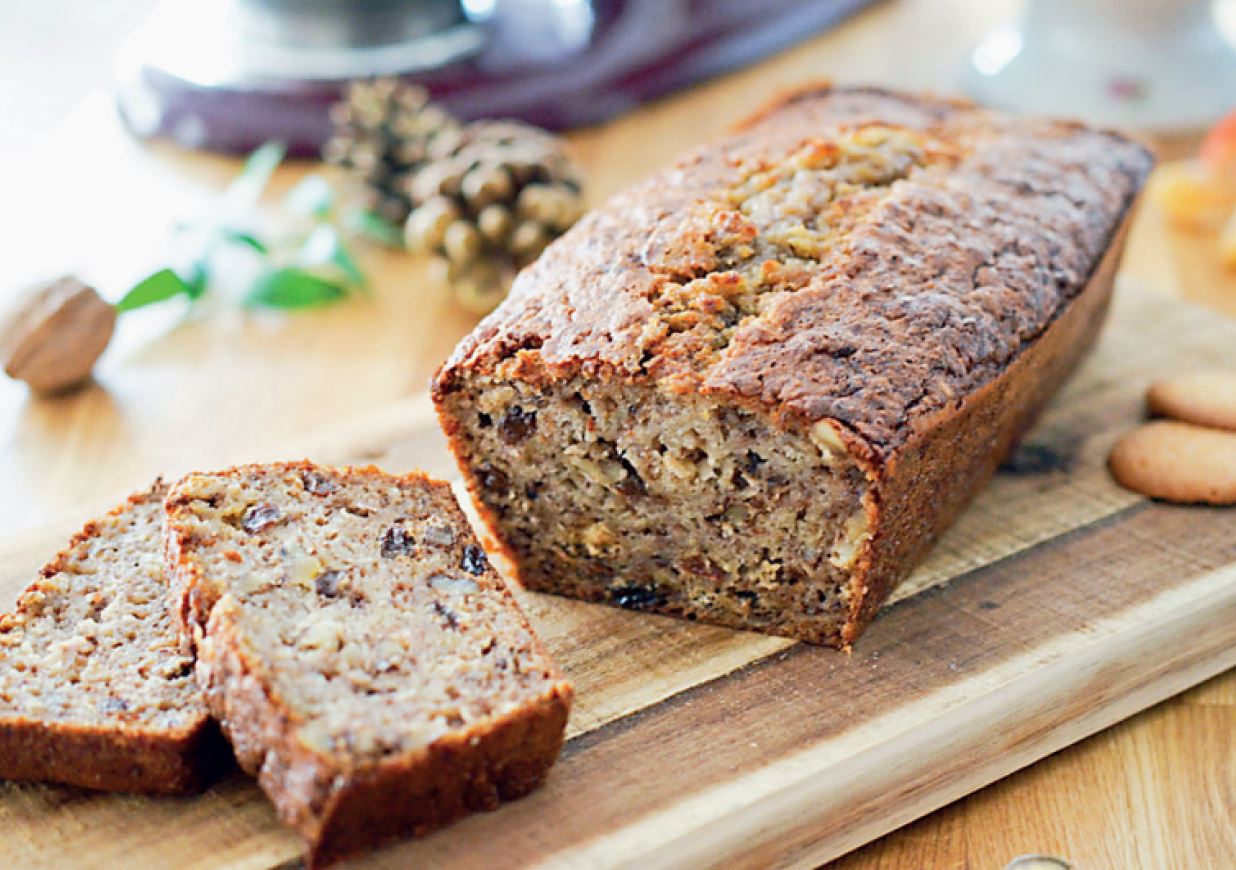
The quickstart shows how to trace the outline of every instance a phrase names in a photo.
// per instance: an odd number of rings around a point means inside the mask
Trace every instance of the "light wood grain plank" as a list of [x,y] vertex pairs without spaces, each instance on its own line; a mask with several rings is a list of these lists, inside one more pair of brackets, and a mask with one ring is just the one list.
[[[1179,705],[1161,705],[1003,780],[829,866],[831,870],[921,870],[924,866],[949,867],[960,863],[949,859],[959,856],[971,867],[1001,867],[1017,855],[1038,853],[1062,856],[1078,867],[1213,867],[1217,856],[1236,854],[1236,746],[1236,714],[1225,708],[1182,709]],[[1216,763],[1204,763],[1199,756],[1182,755],[1173,763],[1163,763],[1163,748],[1197,741],[1213,749]],[[1101,827],[1094,824],[1096,817],[1109,821]]]

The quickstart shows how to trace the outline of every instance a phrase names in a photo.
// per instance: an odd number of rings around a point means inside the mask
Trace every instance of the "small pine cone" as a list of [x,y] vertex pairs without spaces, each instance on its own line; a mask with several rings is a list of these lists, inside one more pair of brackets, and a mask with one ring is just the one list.
[[455,300],[464,308],[478,315],[488,314],[505,298],[514,275],[514,269],[491,260],[476,260],[461,266],[436,256],[432,263],[434,272],[439,282],[448,285]]
[[408,248],[434,253],[444,264],[439,270],[466,308],[483,313],[501,301],[516,270],[536,259],[552,240],[566,231],[582,215],[582,199],[577,172],[557,136],[516,121],[480,121],[440,133],[429,144],[429,162],[408,177],[405,193],[414,206],[405,228]]
[[323,159],[343,168],[361,184],[364,206],[392,223],[401,224],[407,217],[412,207],[409,187],[411,179],[432,160],[430,153],[435,139],[458,130],[460,123],[439,107],[430,103],[425,90],[394,78],[355,81],[350,85],[344,101],[332,107],[330,115],[334,128],[334,135],[323,147]]

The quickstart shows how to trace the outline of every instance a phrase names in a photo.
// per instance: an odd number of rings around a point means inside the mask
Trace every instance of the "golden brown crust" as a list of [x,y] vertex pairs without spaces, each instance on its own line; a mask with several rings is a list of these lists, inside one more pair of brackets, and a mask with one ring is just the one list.
[[[163,794],[186,794],[202,790],[227,762],[228,752],[215,724],[204,711],[182,728],[156,729],[133,723],[96,724],[45,720],[24,716],[0,716],[0,779],[51,782],[98,790]],[[20,595],[14,612],[0,616],[0,632],[12,630],[46,580],[69,569],[75,551],[103,533],[99,521],[90,520],[40,572],[38,579]],[[158,480],[151,490],[134,494],[107,514],[115,518],[162,491]]]
[[[1147,150],[1124,137],[1068,122],[1012,119],[951,100],[816,84],[787,95],[740,124],[733,136],[697,151],[588,216],[520,277],[510,299],[464,340],[434,378],[433,393],[448,438],[478,504],[486,504],[476,469],[446,403],[484,378],[544,385],[575,378],[646,385],[668,395],[697,394],[799,431],[825,421],[868,477],[865,511],[872,536],[851,577],[851,617],[840,634],[806,616],[785,633],[814,642],[850,644],[886,597],[985,482],[1091,343],[1099,328],[1132,203],[1153,161]],[[863,170],[862,130],[905,134],[910,146],[881,151],[885,164],[909,153],[911,164],[830,201],[806,180],[816,155],[840,148],[839,167],[858,141],[856,166]],[[754,178],[757,190],[782,194],[782,212],[747,196]],[[786,251],[780,216],[805,214]],[[755,305],[743,307],[744,282],[766,280]],[[481,508],[498,540],[506,538],[497,517]]]
[[[169,522],[165,542],[166,561],[174,582],[176,607],[197,650],[197,678],[205,693],[208,707],[221,723],[242,768],[255,775],[283,820],[306,839],[310,866],[322,866],[395,837],[422,834],[473,811],[495,809],[499,802],[524,795],[544,779],[561,750],[573,689],[554,667],[555,680],[546,694],[508,714],[449,733],[416,751],[340,768],[340,761],[291,738],[296,715],[272,691],[265,664],[251,653],[239,629],[240,605],[205,578],[191,541],[176,533],[174,522]],[[311,472],[320,470],[308,461],[232,468],[222,474],[239,477],[272,469]],[[406,483],[449,490],[449,486],[418,471],[399,478]],[[392,478],[374,466],[338,469],[339,474]],[[548,657],[521,611],[520,622],[538,654]],[[183,496],[174,487],[168,498],[169,517],[174,518]],[[448,521],[465,530],[468,522],[456,505]],[[518,607],[508,589],[502,587],[512,609]]]
[[57,783],[98,790],[155,794],[192,794],[204,788],[227,763],[227,749],[212,721],[204,718],[192,727],[174,732],[155,732],[139,729],[108,728],[44,722],[28,719],[0,719],[0,779]]
[[958,406],[926,422],[892,460],[879,467],[872,466],[876,509],[871,512],[873,535],[860,559],[857,583],[861,588],[842,638],[848,646],[859,636],[891,592],[980,491],[1036,419],[1044,404],[1094,345],[1106,313],[1132,215],[1127,213],[1109,248],[1084,289],[1041,336],[998,377],[965,398]]

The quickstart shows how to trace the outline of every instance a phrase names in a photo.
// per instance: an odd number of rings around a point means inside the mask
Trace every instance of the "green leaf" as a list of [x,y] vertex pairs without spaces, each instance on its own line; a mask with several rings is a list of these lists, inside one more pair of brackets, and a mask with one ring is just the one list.
[[346,248],[334,225],[324,224],[316,227],[305,240],[297,256],[296,262],[303,267],[331,266],[338,270],[349,285],[359,288],[367,288],[368,280]]
[[223,196],[226,213],[235,213],[253,208],[257,203],[271,176],[286,154],[286,147],[283,142],[272,141],[264,144],[250,154],[240,174],[230,183]]
[[313,307],[333,303],[347,296],[347,290],[338,284],[295,267],[286,267],[267,272],[256,281],[246,297],[246,304],[252,306],[292,309]]
[[260,254],[265,254],[269,253],[269,248],[266,244],[251,233],[227,227],[222,227],[219,231],[220,237],[224,240],[228,242],[244,245],[249,247]]
[[329,183],[321,175],[311,174],[304,178],[288,192],[284,200],[285,207],[293,213],[301,216],[325,219],[329,214],[334,203],[335,195]]
[[[115,306],[119,314],[166,300],[182,294],[195,299],[201,292],[170,268],[165,268],[150,275],[131,288]],[[204,288],[204,277],[202,287]]]
[[349,215],[347,224],[350,231],[391,248],[403,249],[405,247],[403,231],[400,227],[380,216],[368,210],[359,210]]

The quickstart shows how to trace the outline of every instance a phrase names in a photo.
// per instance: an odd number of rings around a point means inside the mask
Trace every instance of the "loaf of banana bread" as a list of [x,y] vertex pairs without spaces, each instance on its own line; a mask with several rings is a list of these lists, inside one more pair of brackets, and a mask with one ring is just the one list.
[[528,792],[544,778],[561,748],[572,690],[534,635],[510,591],[488,562],[447,485],[417,474],[398,478],[372,468],[335,470],[291,462],[190,475],[174,486],[167,499],[166,557],[181,625],[197,653],[197,678],[243,769],[256,775],[283,820],[306,837],[310,865],[320,865],[399,835],[419,833]]
[[193,677],[193,658],[183,653],[169,610],[167,588],[160,556],[165,488],[160,485],[134,496],[110,514],[87,525],[21,595],[14,612],[0,616],[0,779],[51,781],[95,789],[181,794],[200,788],[227,758],[226,748],[209,716]]
[[1068,123],[1007,117],[956,102],[866,89],[817,86],[793,94],[587,216],[518,277],[509,299],[466,338],[434,378],[433,393],[444,429],[481,511],[529,588],[838,646],[847,646],[1011,450],[1045,401],[1091,345],[1104,314],[1128,213],[1153,161],[1146,149],[1119,135]]

